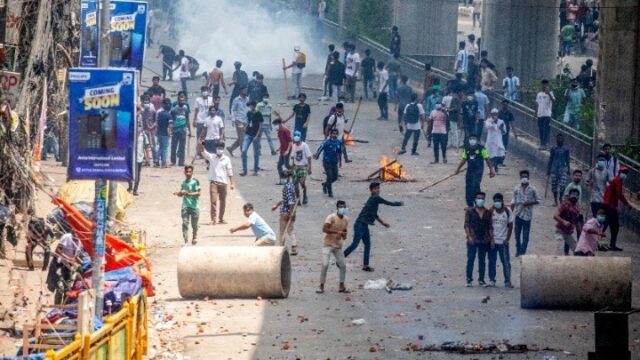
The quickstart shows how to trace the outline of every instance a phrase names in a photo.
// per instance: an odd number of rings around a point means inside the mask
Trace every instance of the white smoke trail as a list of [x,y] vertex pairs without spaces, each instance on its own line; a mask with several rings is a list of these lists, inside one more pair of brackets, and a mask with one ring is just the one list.
[[180,31],[179,48],[200,61],[200,71],[210,71],[218,58],[224,61],[223,69],[228,76],[232,74],[234,61],[242,61],[243,69],[251,76],[252,71],[258,71],[268,78],[279,78],[283,77],[282,66],[282,57],[289,63],[294,59],[293,47],[298,44],[306,55],[307,63],[305,70],[306,74],[322,74],[326,57],[319,49],[324,49],[324,45],[318,42],[314,43],[311,35],[315,28],[315,22],[290,11],[268,10],[260,5],[258,1],[206,0],[191,0],[180,5],[181,19],[179,26]]

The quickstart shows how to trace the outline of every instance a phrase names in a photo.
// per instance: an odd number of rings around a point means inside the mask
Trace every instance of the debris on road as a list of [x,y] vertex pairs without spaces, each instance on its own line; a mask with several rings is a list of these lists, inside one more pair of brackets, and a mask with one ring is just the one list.
[[563,352],[563,350],[546,348],[541,350],[536,345],[516,344],[511,344],[505,341],[493,343],[473,343],[454,341],[449,341],[441,344],[429,344],[425,345],[413,343],[409,343],[402,349],[403,351],[418,352],[449,352],[463,354],[496,353],[519,353],[545,351],[558,352]]
[[361,318],[360,319],[356,319],[351,322],[354,326],[355,325],[359,326],[364,325],[366,324],[366,320],[365,320]]

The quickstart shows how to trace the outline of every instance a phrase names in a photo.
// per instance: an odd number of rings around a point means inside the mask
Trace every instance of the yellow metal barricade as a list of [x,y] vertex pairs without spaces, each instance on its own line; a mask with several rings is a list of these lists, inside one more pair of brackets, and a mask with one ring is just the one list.
[[147,301],[146,292],[144,294],[133,297],[127,301],[121,310],[117,313],[104,318],[104,325],[97,331],[83,337],[78,334],[72,343],[57,351],[50,350],[46,355],[46,360],[142,360],[147,351],[148,340],[147,315]]

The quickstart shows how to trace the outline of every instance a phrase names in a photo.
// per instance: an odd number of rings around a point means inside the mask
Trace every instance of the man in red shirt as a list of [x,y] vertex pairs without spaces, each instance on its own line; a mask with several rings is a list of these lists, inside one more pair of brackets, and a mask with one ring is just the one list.
[[564,254],[565,256],[569,255],[569,250],[575,251],[576,245],[576,233],[581,233],[580,214],[580,209],[577,205],[580,193],[578,189],[571,189],[566,200],[557,208],[553,218],[556,222],[556,238],[564,243]]
[[278,172],[280,176],[280,180],[279,185],[283,183],[282,179],[286,181],[287,177],[283,173],[283,167],[291,171],[290,160],[292,140],[291,132],[286,126],[282,124],[282,120],[279,113],[274,111],[276,118],[273,123],[277,131],[277,135],[280,143],[279,155],[279,159],[277,165]]
[[616,242],[620,227],[618,209],[619,202],[623,203],[626,208],[631,208],[631,205],[625,197],[623,184],[628,175],[629,170],[625,165],[620,165],[619,174],[613,178],[613,179],[606,188],[604,196],[604,203],[607,214],[606,216],[605,230],[608,225],[611,229],[610,248],[611,251],[622,251],[623,249],[616,246]]

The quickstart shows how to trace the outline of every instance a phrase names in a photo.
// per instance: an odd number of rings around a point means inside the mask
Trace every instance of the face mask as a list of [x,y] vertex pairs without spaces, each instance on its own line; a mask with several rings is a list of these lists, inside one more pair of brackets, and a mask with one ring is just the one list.
[[596,217],[598,222],[601,224],[603,224],[606,220],[606,216],[604,215],[597,215]]
[[274,127],[276,131],[279,131],[281,127],[280,125],[275,125],[275,127]]
[[343,216],[347,214],[347,208],[338,208],[337,212],[339,216],[340,215]]
[[216,153],[218,156],[222,156],[224,152],[224,150],[222,149],[216,149]]
[[475,203],[478,208],[483,208],[485,203],[485,200],[483,199],[477,199],[476,198]]
[[469,145],[473,146],[477,145],[477,140],[473,139],[470,139],[469,141]]
[[494,206],[497,209],[501,209],[503,207],[503,203],[501,202],[496,202],[495,201]]
[[297,136],[294,136],[293,138],[294,142],[299,142],[301,141],[301,137]]
[[148,110],[149,108],[150,110],[151,104],[149,103],[144,103],[143,105],[144,109]]
[[604,161],[598,161],[597,164],[597,168],[602,170],[603,169],[606,167],[606,162]]
[[577,197],[573,196],[571,197],[569,197],[569,201],[574,204],[577,203],[578,199]]
[[267,99],[263,99],[263,103],[266,104],[270,103],[269,102],[269,100]]
[[528,185],[529,183],[529,178],[525,177],[521,178],[521,184],[524,185]]
[[204,98],[208,97],[209,93],[205,91],[206,92],[202,92],[202,97]]
[[625,180],[627,178],[627,174],[625,173],[620,173],[619,176],[622,180]]

